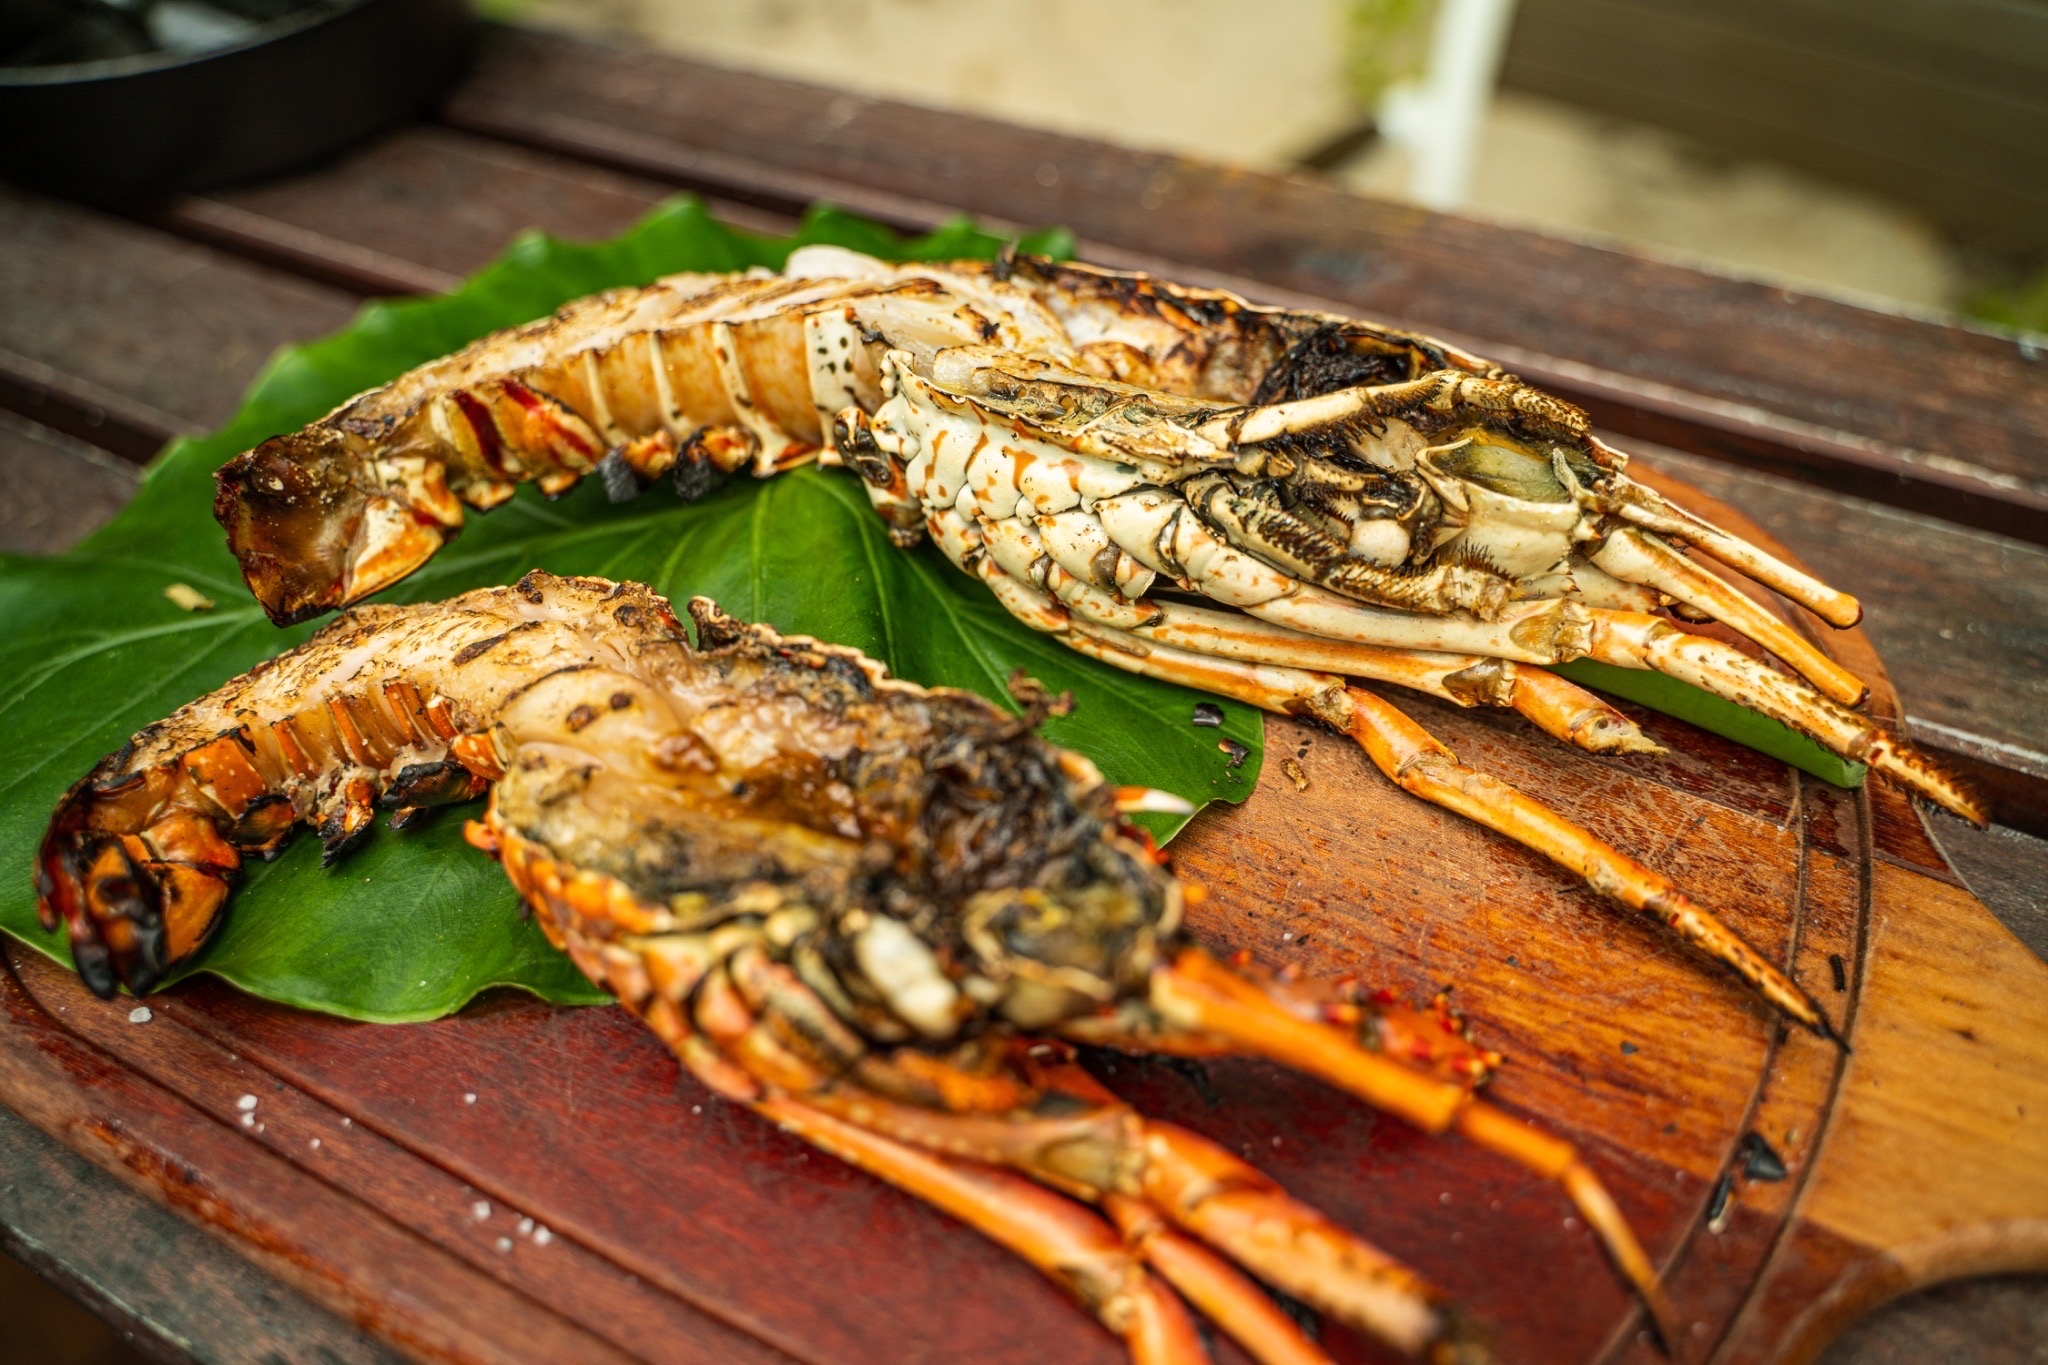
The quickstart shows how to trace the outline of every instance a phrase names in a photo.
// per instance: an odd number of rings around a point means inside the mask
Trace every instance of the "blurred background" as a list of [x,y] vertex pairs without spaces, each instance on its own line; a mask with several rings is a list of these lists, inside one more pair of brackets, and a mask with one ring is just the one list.
[[2048,4],[2040,0],[1106,0],[499,0],[489,8],[520,21],[656,45],[714,62],[1253,168],[1326,175],[1358,191],[1634,248],[1810,289],[2048,331]]

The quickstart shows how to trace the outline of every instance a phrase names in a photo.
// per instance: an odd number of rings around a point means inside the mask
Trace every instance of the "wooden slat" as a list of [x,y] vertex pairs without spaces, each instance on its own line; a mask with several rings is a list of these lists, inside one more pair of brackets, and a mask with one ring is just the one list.
[[2003,337],[1675,267],[1624,253],[1356,198],[1317,183],[1246,173],[640,53],[617,52],[562,38],[496,30],[487,43],[476,76],[449,101],[444,116],[465,127],[779,205],[841,186],[853,207],[922,221],[955,207],[1014,224],[1065,223],[1089,241],[1336,301],[1353,309],[1470,338],[1556,383],[1584,365],[1590,388],[1617,394],[1606,417],[1624,429],[1685,446],[1665,409],[1679,408],[1714,441],[1880,498],[2035,539],[2048,539],[2048,474],[2040,459],[2048,422],[2048,369]]
[[1710,7],[1679,0],[1523,0],[1502,71],[1503,83],[1686,132],[1717,153],[1767,157],[1811,169],[1832,180],[1868,186],[1926,210],[1973,239],[2036,252],[2048,243],[2048,10],[2009,0],[1722,0]]
[[[251,378],[279,345],[338,329],[358,306],[351,296],[178,241],[135,224],[11,189],[0,189],[0,299],[0,403],[11,407],[40,384],[50,396],[26,412],[36,420],[128,456],[174,432],[218,425],[234,411]],[[96,439],[98,429],[45,414],[48,407],[78,408],[100,404],[103,426],[126,427],[125,445]],[[9,353],[29,363],[9,364]]]
[[187,197],[150,216],[151,224],[197,242],[225,250],[349,291],[370,294],[430,295],[451,292],[462,283],[459,276],[370,249],[343,243],[220,200]]
[[[674,191],[671,187],[441,128],[415,126],[352,154],[319,174],[177,201],[152,220],[170,231],[365,294],[442,292],[502,252],[516,234],[536,228],[573,241],[613,238]],[[722,220],[750,230],[781,234],[794,228],[795,218],[731,202],[711,204]]]
[[1969,890],[1997,912],[2000,921],[2038,957],[2048,960],[2048,839],[1997,826],[1982,830],[1946,820],[1933,828],[1936,841]]
[[[278,1283],[228,1247],[162,1207],[108,1179],[76,1154],[0,1106],[0,1248],[53,1282],[157,1360],[204,1360],[210,1365],[274,1365],[279,1361],[317,1361],[325,1365],[401,1365],[404,1357]],[[77,1359],[56,1354],[76,1343],[49,1341],[42,1360]],[[23,1345],[10,1323],[6,1347]],[[7,1358],[28,1365],[29,1357],[11,1354]]]
[[0,488],[0,554],[49,554],[64,550],[111,517],[132,495],[140,480],[132,464],[0,410],[0,470],[5,470],[5,483]]
[[[0,347],[0,408],[19,415],[40,428],[84,441],[135,463],[143,463],[172,438],[199,430],[198,424],[123,393],[63,371],[43,361]],[[52,348],[61,360],[63,351]]]

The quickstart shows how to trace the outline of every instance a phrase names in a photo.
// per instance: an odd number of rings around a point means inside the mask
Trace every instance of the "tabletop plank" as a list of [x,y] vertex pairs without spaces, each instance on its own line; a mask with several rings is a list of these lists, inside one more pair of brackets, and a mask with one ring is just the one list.
[[[213,245],[367,293],[436,292],[498,255],[515,235],[535,228],[575,241],[616,237],[674,190],[669,187],[443,128],[414,125],[353,153],[317,175],[283,179],[176,202],[154,220],[158,225]],[[755,231],[786,232],[794,219],[726,203],[719,216]]]
[[941,204],[1017,224],[1066,224],[1086,240],[1340,302],[1369,314],[1466,337],[1558,388],[1584,387],[1635,434],[1671,441],[1659,410],[1674,407],[1695,425],[1720,423],[1721,456],[1743,459],[1745,439],[1776,431],[1775,455],[1834,485],[2048,539],[2048,356],[2006,336],[1670,265],[1640,255],[1359,198],[1320,182],[1234,170],[636,51],[615,50],[558,35],[499,29],[489,34],[475,75],[448,103],[444,116],[463,126],[734,193],[753,185],[766,203],[840,184],[858,208],[918,216]]
[[139,225],[9,188],[0,188],[0,299],[0,348],[154,408],[193,428],[218,426],[235,410],[251,377],[276,348],[292,341],[337,330],[358,306],[355,297],[173,239]]
[[325,1365],[401,1365],[405,1357],[272,1279],[227,1245],[193,1227],[161,1205],[116,1184],[67,1147],[0,1107],[0,1248],[83,1302],[154,1359],[215,1365],[273,1365],[280,1360],[321,1362]]
[[135,465],[8,412],[0,411],[0,469],[6,470],[6,487],[0,491],[0,554],[51,554],[65,550],[110,518],[123,506],[139,484],[141,474]]

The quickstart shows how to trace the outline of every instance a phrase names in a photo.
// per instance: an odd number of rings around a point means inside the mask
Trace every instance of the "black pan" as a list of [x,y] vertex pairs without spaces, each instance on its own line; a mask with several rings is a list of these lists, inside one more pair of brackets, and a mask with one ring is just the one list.
[[0,175],[58,193],[117,208],[270,173],[334,153],[429,104],[459,72],[474,34],[468,0],[331,0],[264,25],[239,43],[193,56],[153,53],[65,65],[0,67]]

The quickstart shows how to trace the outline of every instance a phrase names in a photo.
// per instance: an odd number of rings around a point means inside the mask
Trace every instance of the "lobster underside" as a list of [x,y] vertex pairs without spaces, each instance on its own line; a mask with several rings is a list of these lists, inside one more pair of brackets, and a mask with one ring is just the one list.
[[38,855],[44,921],[67,926],[81,972],[96,991],[145,990],[198,948],[222,914],[242,858],[274,856],[298,823],[314,825],[333,859],[367,835],[381,807],[401,826],[423,809],[491,794],[469,840],[498,860],[553,941],[651,1027],[701,1082],[823,1149],[957,1216],[1042,1269],[1149,1363],[1205,1359],[1189,1303],[1265,1362],[1312,1362],[1322,1353],[1248,1274],[1421,1360],[1489,1360],[1483,1334],[1414,1271],[1297,1200],[1223,1147],[1123,1104],[1075,1062],[1075,1044],[1179,1055],[1255,1054],[1302,1070],[1433,1133],[1453,1132],[1560,1185],[1660,1326],[1665,1316],[1653,1269],[1601,1182],[1570,1146],[1491,1106],[1475,1093],[1498,1064],[1442,1003],[1405,1009],[1346,984],[1306,985],[1208,955],[1181,927],[1188,887],[1120,813],[1156,794],[1110,787],[1086,759],[1040,740],[1035,724],[1061,703],[1015,679],[1022,717],[967,694],[902,683],[856,652],[742,623],[693,600],[694,646],[664,600],[640,586],[531,573],[518,584],[418,606],[357,608],[302,645],[140,733],[65,795]]
[[[1673,505],[1625,474],[1626,458],[1593,438],[1585,414],[1442,342],[1328,315],[1255,307],[1229,294],[1031,257],[896,267],[836,248],[804,248],[781,275],[685,276],[591,297],[365,393],[307,429],[268,441],[222,467],[216,509],[253,592],[280,623],[348,604],[404,576],[524,479],[557,494],[593,472],[621,499],[664,477],[687,498],[740,470],[764,477],[813,459],[852,467],[900,545],[928,538],[1024,623],[1101,662],[1316,720],[1352,737],[1398,786],[1524,843],[1619,904],[1653,916],[1794,1021],[1825,1035],[1825,1015],[1796,983],[1667,879],[1503,782],[1472,768],[1361,681],[1417,689],[1458,704],[1510,707],[1565,743],[1601,753],[1656,749],[1618,710],[1545,667],[1578,658],[1664,673],[1761,712],[1972,820],[1983,814],[1968,790],[1856,707],[1867,689],[1790,624],[1697,560],[1710,556],[1842,627],[1859,619],[1856,601]],[[1748,652],[1687,625],[1714,620],[1751,642]]]

